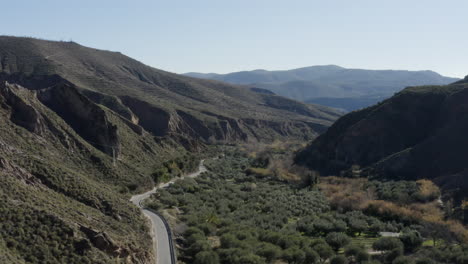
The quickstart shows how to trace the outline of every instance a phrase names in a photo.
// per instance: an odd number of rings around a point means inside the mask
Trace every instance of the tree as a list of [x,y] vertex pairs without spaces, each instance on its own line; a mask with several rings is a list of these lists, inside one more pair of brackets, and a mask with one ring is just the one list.
[[240,247],[241,242],[233,235],[231,234],[223,234],[220,239],[222,249],[223,248],[227,248]]
[[417,260],[416,260],[415,264],[433,264],[437,263],[433,260],[427,257],[422,257],[424,258],[421,258]]
[[337,251],[342,247],[346,246],[350,241],[350,238],[345,234],[344,233],[332,232],[326,236],[326,242],[336,251]]
[[258,250],[257,251],[257,255],[264,257],[269,261],[271,261],[277,258],[281,255],[281,248],[275,245],[268,243],[262,243]]
[[200,252],[205,251],[207,251],[211,249],[211,247],[207,241],[205,240],[197,240],[195,243],[191,244],[189,248],[187,249],[187,253],[191,255],[192,256],[194,256]]
[[383,237],[378,240],[374,242],[372,246],[374,250],[384,251],[384,258],[385,258],[387,262],[391,262],[395,259],[403,254],[403,248],[404,248],[403,244],[398,238],[390,237]]
[[366,262],[370,260],[370,256],[368,252],[366,250],[362,250],[358,252],[355,257],[355,261],[358,263]]
[[408,257],[402,256],[400,256],[393,260],[392,264],[412,264],[414,263],[412,259]]
[[392,250],[396,248],[403,248],[403,244],[398,238],[390,237],[382,237],[373,243],[372,248],[373,246],[373,249],[381,251],[387,251]]
[[265,263],[264,259],[259,256],[250,253],[243,256],[241,256],[238,263],[232,263],[235,264],[265,264]]
[[405,251],[410,252],[412,252],[423,244],[423,239],[418,231],[412,230],[413,231],[405,232],[400,238],[404,246]]
[[433,219],[427,219],[421,224],[423,225],[422,234],[425,237],[430,237],[433,241],[433,246],[436,247],[436,241],[440,239],[451,240],[452,238],[450,234],[450,232],[447,232],[447,228],[443,222],[434,216]]
[[368,261],[370,257],[366,250],[359,246],[353,245],[346,247],[344,254],[352,260],[352,262],[360,263],[366,261]]
[[305,263],[310,264],[312,264],[317,263],[320,257],[318,253],[314,250],[310,248],[308,248],[304,249],[304,250],[306,258],[305,259]]
[[333,225],[329,220],[322,218],[320,218],[314,222],[314,229],[317,234],[323,233],[326,234],[332,231],[333,229]]
[[304,263],[304,262],[306,258],[305,252],[297,247],[298,246],[293,246],[283,251],[283,255],[282,257],[290,263]]
[[218,254],[213,251],[209,250],[210,251],[202,251],[196,254],[194,260],[194,264],[218,264],[220,263]]
[[349,222],[349,226],[354,236],[355,231],[356,233],[357,231],[359,236],[360,236],[362,232],[366,231],[368,228],[367,222],[361,219],[353,217],[354,218],[351,218]]
[[355,245],[351,245],[347,247],[346,247],[344,251],[345,256],[349,257],[354,256],[355,256],[363,249],[359,246]]
[[330,264],[348,264],[348,261],[346,257],[340,255],[336,255],[338,256],[334,256],[330,261]]
[[320,257],[322,263],[325,263],[326,259],[327,260],[334,255],[334,251],[333,250],[328,244],[324,243],[320,243],[316,245],[313,248],[318,254]]

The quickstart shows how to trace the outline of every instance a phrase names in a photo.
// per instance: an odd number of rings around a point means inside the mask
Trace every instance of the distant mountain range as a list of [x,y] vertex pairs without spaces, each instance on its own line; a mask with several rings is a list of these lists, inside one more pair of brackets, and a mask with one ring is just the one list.
[[431,85],[444,85],[460,80],[456,78],[445,77],[433,71],[376,70],[350,69],[332,65],[314,66],[290,70],[276,71],[259,70],[238,72],[223,74],[209,73],[205,74],[192,72],[184,75],[199,78],[217,80],[235,84],[246,85],[252,87],[266,89],[283,96],[309,103],[313,103],[342,109],[349,111],[369,106],[389,97],[408,86]]

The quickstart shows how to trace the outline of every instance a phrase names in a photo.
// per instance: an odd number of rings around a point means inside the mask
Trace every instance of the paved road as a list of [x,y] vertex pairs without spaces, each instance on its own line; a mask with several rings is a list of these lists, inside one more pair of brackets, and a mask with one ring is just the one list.
[[[160,185],[149,191],[142,194],[136,195],[131,197],[130,201],[142,209],[143,213],[150,219],[152,224],[151,231],[151,235],[153,239],[153,250],[156,255],[156,264],[175,264],[175,256],[175,252],[171,251],[172,243],[170,239],[170,230],[167,229],[163,219],[159,215],[152,212],[146,209],[142,208],[141,202],[155,193],[158,189],[167,187],[172,184],[176,181],[187,177],[194,178],[198,176],[202,173],[208,171],[204,165],[204,160],[201,160],[199,166],[198,170],[195,172],[181,177],[175,178],[168,182]],[[174,256],[171,256],[172,253]]]

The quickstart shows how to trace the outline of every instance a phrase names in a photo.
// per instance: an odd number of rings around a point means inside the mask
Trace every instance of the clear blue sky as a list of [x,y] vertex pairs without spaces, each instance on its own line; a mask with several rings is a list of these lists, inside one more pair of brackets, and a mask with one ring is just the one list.
[[179,73],[191,71],[224,73],[233,71],[257,69],[287,69],[304,66],[332,64],[355,68],[384,69],[433,70],[448,76],[462,77],[468,74],[468,1],[464,0],[256,0],[170,0],[165,1],[123,0],[29,0],[0,0],[2,12],[0,34],[37,37],[55,40],[72,40],[87,46],[121,52],[154,67]]

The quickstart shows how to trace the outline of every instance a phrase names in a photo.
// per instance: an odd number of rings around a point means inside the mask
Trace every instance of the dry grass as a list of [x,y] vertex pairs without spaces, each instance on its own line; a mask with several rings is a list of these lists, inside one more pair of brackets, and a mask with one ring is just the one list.
[[278,179],[297,184],[304,183],[309,176],[313,173],[308,169],[303,167],[295,166],[293,160],[294,152],[303,146],[303,142],[289,141],[280,141],[278,140],[271,143],[251,143],[242,145],[240,148],[248,154],[252,158],[267,158],[269,162],[267,168],[249,168],[247,172],[253,174],[264,177],[272,176]]
[[366,190],[365,186],[367,183],[367,179],[361,178],[354,179],[350,178],[343,178],[332,176],[328,177],[322,177],[320,182],[318,186],[328,199],[333,209],[348,211],[351,210],[362,210],[368,202],[370,200],[374,199],[375,196],[371,190]]
[[[345,211],[354,210],[360,210],[367,211],[385,218],[403,220],[413,222],[424,223],[441,228],[450,232],[455,239],[460,242],[468,242],[468,229],[458,221],[450,220],[444,220],[444,214],[437,201],[433,201],[424,203],[412,203],[404,205],[400,205],[392,202],[381,200],[377,200],[372,190],[366,189],[367,179],[359,178],[356,179],[350,178],[333,177],[322,177],[318,186],[327,198],[334,209]],[[424,196],[429,196],[439,192],[438,187],[430,181],[425,180],[418,181],[420,188],[419,192]]]

